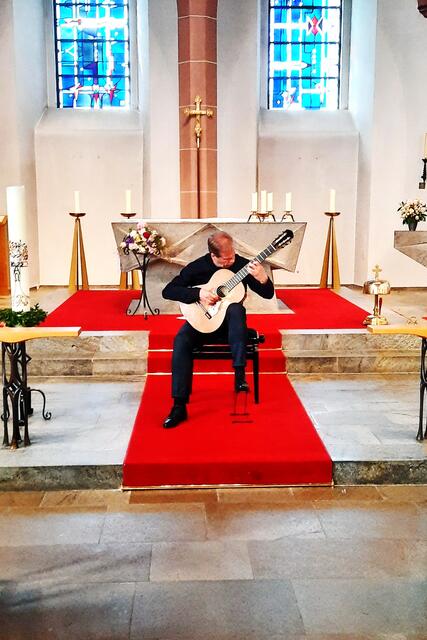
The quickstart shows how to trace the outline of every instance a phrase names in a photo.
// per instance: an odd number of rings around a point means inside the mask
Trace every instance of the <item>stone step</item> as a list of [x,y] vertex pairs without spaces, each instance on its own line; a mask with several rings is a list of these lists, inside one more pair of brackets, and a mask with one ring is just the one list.
[[[294,373],[415,373],[419,371],[420,340],[414,336],[384,335],[378,336],[360,332],[338,332],[322,333],[310,331],[288,332],[283,331],[282,336],[282,348],[287,360],[287,371]],[[103,379],[139,378],[147,373],[148,333],[144,331],[137,332],[112,332],[108,334],[83,334],[77,338],[56,338],[28,341],[27,352],[32,359],[28,370],[30,376],[40,376],[95,377]]]

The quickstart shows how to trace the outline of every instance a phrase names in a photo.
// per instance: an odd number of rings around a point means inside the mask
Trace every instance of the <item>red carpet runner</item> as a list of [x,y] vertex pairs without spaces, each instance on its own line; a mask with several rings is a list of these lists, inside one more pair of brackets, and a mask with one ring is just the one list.
[[[127,488],[169,485],[273,485],[330,484],[332,479],[332,462],[285,373],[285,359],[281,350],[280,335],[277,330],[269,330],[260,357],[261,372],[276,372],[260,374],[260,404],[255,405],[251,392],[247,407],[248,415],[233,416],[234,406],[233,375],[214,373],[194,376],[193,392],[189,408],[189,419],[174,430],[162,429],[162,423],[171,405],[170,392],[170,375],[148,375],[146,384],[125,459],[123,471],[123,485]],[[171,346],[172,342],[170,333],[151,330],[149,339],[150,349],[147,366],[149,374],[170,371]],[[196,361],[195,371],[231,371],[231,363],[227,361]],[[169,352],[152,350],[153,343],[159,349],[169,348]],[[250,326],[257,326],[251,315]],[[247,378],[253,386],[250,373]],[[244,404],[241,397],[238,404]]]
[[[123,483],[125,487],[184,485],[251,484],[259,485],[282,484],[331,484],[332,462],[286,375],[279,329],[315,329],[360,328],[367,313],[328,289],[283,289],[276,293],[292,310],[294,314],[250,315],[249,323],[267,336],[261,357],[260,404],[254,405],[252,393],[248,403],[249,417],[233,417],[233,375],[196,375],[189,411],[189,420],[173,430],[164,430],[161,424],[170,407],[170,375],[147,375],[147,381],[124,462]],[[154,351],[171,348],[173,337],[182,321],[171,315],[147,318],[127,316],[126,309],[131,299],[139,295],[133,291],[99,290],[78,292],[47,317],[44,326],[81,326],[83,331],[150,330],[148,369],[149,373],[170,372],[170,352]],[[196,371],[227,371],[231,371],[231,362],[197,362]]]

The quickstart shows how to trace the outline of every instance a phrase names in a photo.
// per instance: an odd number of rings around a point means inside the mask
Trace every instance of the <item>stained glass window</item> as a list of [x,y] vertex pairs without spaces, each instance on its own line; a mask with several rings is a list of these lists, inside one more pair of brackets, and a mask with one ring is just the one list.
[[335,109],[339,108],[342,16],[342,0],[269,0],[268,108],[273,109],[292,110]]
[[90,108],[94,109],[128,107],[130,103],[129,21],[129,0],[53,0],[54,12],[56,54],[57,106],[61,108]]

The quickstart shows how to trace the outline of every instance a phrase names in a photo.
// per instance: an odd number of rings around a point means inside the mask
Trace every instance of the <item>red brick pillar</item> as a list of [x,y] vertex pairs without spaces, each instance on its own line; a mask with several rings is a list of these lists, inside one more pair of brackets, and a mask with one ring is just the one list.
[[[178,18],[179,107],[180,111],[180,180],[181,218],[204,218],[217,216],[217,0],[177,0]],[[190,117],[184,114],[184,108],[196,109],[194,102],[196,95],[202,98],[201,110],[212,109],[213,117],[201,116],[202,131],[200,141],[200,148],[197,152],[195,131],[195,116]],[[200,201],[198,203],[197,183],[199,173]]]

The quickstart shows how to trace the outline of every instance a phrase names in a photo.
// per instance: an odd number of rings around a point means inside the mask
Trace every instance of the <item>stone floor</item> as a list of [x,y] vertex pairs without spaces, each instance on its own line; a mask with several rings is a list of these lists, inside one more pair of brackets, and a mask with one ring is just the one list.
[[338,488],[238,489],[128,492],[108,491],[0,492],[0,599],[1,639],[8,640],[70,639],[243,640],[415,640],[427,639],[427,486],[374,486]]

